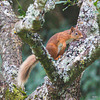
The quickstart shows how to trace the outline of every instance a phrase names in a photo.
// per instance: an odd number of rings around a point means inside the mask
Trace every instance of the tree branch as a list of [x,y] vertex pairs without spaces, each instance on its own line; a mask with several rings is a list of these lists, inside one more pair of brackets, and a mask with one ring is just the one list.
[[57,0],[53,1],[55,0],[40,0],[42,1],[38,0],[35,0],[33,4],[30,4],[30,5],[27,10],[26,15],[24,18],[15,24],[15,30],[16,32],[20,32],[22,29],[31,30],[35,32],[39,30],[40,30],[40,29],[45,21],[44,18],[45,13],[50,10],[55,8],[55,1]]

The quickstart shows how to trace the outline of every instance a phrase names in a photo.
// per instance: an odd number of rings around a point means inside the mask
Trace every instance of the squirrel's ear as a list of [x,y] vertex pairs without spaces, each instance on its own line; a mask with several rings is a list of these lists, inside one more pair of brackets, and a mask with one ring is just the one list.
[[72,33],[74,31],[74,27],[72,25],[71,30]]

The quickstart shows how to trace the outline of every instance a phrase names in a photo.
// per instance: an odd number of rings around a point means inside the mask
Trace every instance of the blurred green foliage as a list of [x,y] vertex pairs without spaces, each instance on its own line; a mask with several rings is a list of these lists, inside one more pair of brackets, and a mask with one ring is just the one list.
[[[44,42],[45,47],[46,45],[46,44],[50,37],[56,33],[59,32],[69,29],[71,26],[75,26],[76,25],[79,11],[79,8],[77,6],[69,7],[65,10],[63,11],[64,8],[66,8],[66,5],[60,4],[58,5],[57,5],[55,9],[49,12],[45,15],[45,22],[42,29],[41,29],[39,33]],[[96,61],[90,66],[86,69],[81,80],[81,87],[82,95],[81,100],[100,100],[100,59],[99,59]],[[43,68],[39,62],[33,70],[32,70],[29,78],[27,83],[25,85],[25,89],[26,87],[27,94],[29,94],[35,90],[37,86],[41,85],[43,83],[44,79],[43,79],[46,74]],[[32,54],[31,51],[31,50],[27,44],[24,44],[23,47],[22,51],[23,61],[30,55]],[[21,5],[23,10],[26,11],[26,8],[30,5],[28,4],[34,0],[18,0]],[[16,1],[17,0],[11,0],[14,2],[13,5],[13,6],[15,13],[20,15],[18,11],[18,6],[19,6]]]
[[97,60],[90,66],[85,70],[81,80],[81,87],[82,95],[81,100],[100,100],[100,59]]

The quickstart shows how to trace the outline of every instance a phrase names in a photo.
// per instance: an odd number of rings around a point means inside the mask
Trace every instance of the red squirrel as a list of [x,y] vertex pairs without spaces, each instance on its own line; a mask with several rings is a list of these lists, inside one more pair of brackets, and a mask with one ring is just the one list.
[[[46,46],[46,48],[51,56],[52,58],[53,56],[54,60],[59,60],[57,59],[61,57],[61,54],[62,56],[64,52],[66,47],[66,44],[68,44],[73,41],[76,40],[77,40],[83,37],[82,33],[81,33],[76,25],[75,29],[72,25],[71,29],[67,30],[66,30],[62,32],[57,33],[50,38]],[[18,75],[18,84],[19,86],[23,86],[26,81],[27,80],[31,70],[35,65],[38,61],[36,59],[35,55],[32,55],[30,56],[24,61],[20,67]]]

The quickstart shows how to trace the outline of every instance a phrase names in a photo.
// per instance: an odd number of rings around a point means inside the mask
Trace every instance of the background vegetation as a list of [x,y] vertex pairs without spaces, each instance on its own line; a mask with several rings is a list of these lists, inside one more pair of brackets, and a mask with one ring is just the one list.
[[[56,33],[59,32],[69,29],[71,26],[75,26],[76,25],[79,11],[79,8],[76,6],[69,7],[65,10],[63,12],[63,10],[67,5],[60,4],[56,6],[56,8],[45,15],[45,22],[42,29],[39,32],[39,33],[44,41],[44,45],[46,46],[46,44],[50,37]],[[100,59],[99,59],[96,61],[90,66],[85,70],[81,80],[81,87],[82,95],[81,100],[99,100],[100,98]],[[29,94],[36,89],[36,87],[42,84],[44,80],[45,72],[40,63],[38,63],[34,69],[32,71],[29,78],[27,83],[25,85],[27,93],[28,94]],[[29,5],[28,3],[32,2],[32,0],[21,0],[19,1],[13,0],[14,2],[13,7],[15,12],[18,16],[22,14],[22,13],[25,14],[24,12]],[[22,54],[23,58],[23,62],[31,53],[31,51],[28,45],[27,44],[23,44],[23,48],[22,49],[23,53]],[[0,60],[1,62],[1,58]]]

